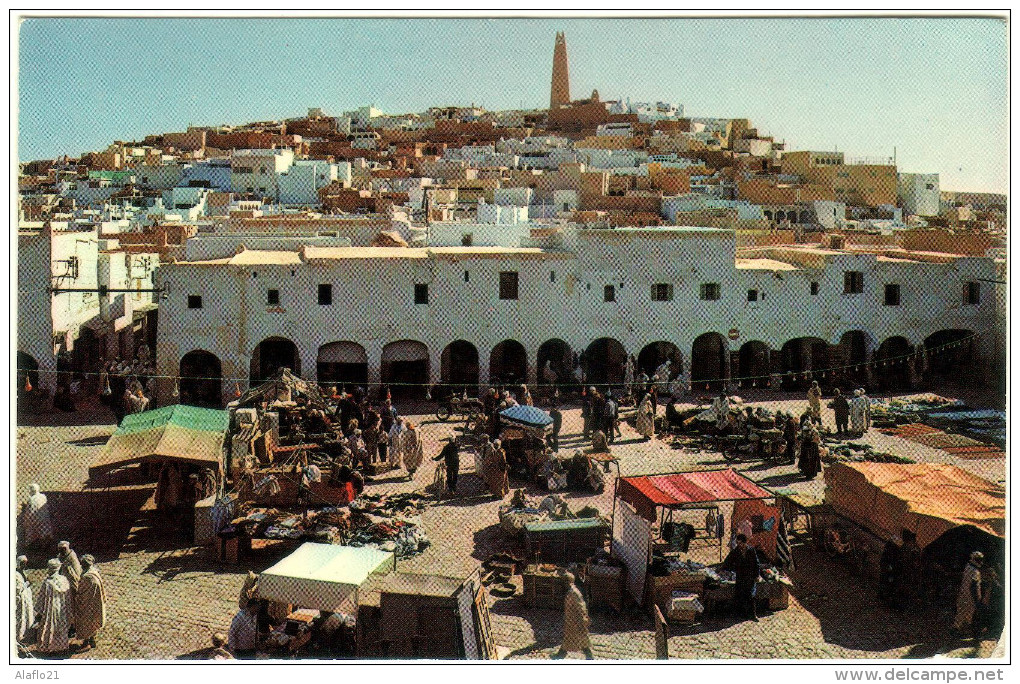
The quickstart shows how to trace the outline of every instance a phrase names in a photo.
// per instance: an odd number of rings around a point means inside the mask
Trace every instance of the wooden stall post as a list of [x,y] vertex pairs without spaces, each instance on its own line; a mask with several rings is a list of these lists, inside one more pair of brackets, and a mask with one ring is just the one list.
[[657,605],[654,606],[655,634],[656,660],[669,660],[668,647],[668,642],[670,635],[669,625],[664,618],[661,611]]

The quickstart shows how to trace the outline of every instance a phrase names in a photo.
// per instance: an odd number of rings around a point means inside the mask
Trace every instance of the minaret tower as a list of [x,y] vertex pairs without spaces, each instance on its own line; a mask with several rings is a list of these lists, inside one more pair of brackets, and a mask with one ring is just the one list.
[[554,55],[551,85],[550,109],[555,109],[570,102],[569,85],[568,63],[565,39],[565,33],[557,32],[555,39]]

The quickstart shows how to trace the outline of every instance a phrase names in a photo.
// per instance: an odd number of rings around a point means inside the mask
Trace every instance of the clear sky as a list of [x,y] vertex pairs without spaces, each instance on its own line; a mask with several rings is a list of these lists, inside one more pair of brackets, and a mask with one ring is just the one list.
[[902,172],[940,172],[942,189],[1006,192],[1008,184],[1007,32],[1002,20],[962,18],[748,19],[100,19],[26,18],[19,32],[19,158],[25,160],[102,149],[116,139],[131,140],[153,133],[184,130],[187,125],[212,125],[301,116],[312,106],[333,114],[371,103],[388,113],[419,111],[433,105],[474,103],[490,109],[548,107],[554,33],[566,31],[572,98],[586,97],[596,87],[603,99],[661,100],[682,103],[688,116],[742,117],[796,149],[837,149],[851,156],[892,156],[894,145]]

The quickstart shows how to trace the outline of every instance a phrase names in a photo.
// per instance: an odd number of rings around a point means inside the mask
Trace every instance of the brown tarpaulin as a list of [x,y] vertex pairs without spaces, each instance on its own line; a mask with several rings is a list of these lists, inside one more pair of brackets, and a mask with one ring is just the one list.
[[955,527],[969,525],[1000,538],[1005,536],[1005,489],[953,465],[928,463],[906,464],[878,463],[835,463],[825,469],[826,501],[841,513],[888,539],[898,539],[903,529],[915,532],[922,548]]

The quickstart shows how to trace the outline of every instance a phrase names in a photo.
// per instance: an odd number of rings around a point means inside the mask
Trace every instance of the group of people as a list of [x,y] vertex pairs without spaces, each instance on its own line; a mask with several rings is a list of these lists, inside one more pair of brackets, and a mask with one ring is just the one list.
[[321,419],[324,429],[331,429],[334,424],[339,424],[336,458],[339,463],[355,468],[365,469],[376,464],[387,464],[393,467],[403,467],[406,471],[408,480],[412,479],[423,460],[423,443],[418,427],[401,416],[389,397],[385,396],[378,404],[371,402],[362,388],[356,388],[351,392],[337,393],[336,388],[331,387],[327,409]]
[[583,437],[589,439],[594,431],[601,431],[609,444],[613,443],[618,436],[622,436],[619,423],[619,403],[611,389],[603,393],[592,386],[587,389],[582,398],[581,416],[583,423]]
[[[827,406],[832,409],[835,415],[836,433],[841,436],[851,434],[862,435],[871,429],[871,403],[863,388],[855,389],[853,399],[848,399],[838,387],[834,391],[834,397]],[[817,423],[821,425],[820,404],[816,408],[813,404],[811,408],[813,419],[817,414]],[[809,390],[809,403],[811,403],[812,394]],[[816,382],[811,389],[818,387]]]
[[26,647],[34,646],[39,653],[60,655],[70,651],[72,637],[80,641],[76,650],[83,651],[96,647],[96,636],[106,623],[106,598],[103,578],[94,557],[88,554],[79,557],[66,540],[57,544],[57,556],[47,562],[45,579],[40,584],[38,594],[34,596],[31,582],[28,577],[28,557],[23,555],[17,558],[15,573],[15,625],[17,642]]

